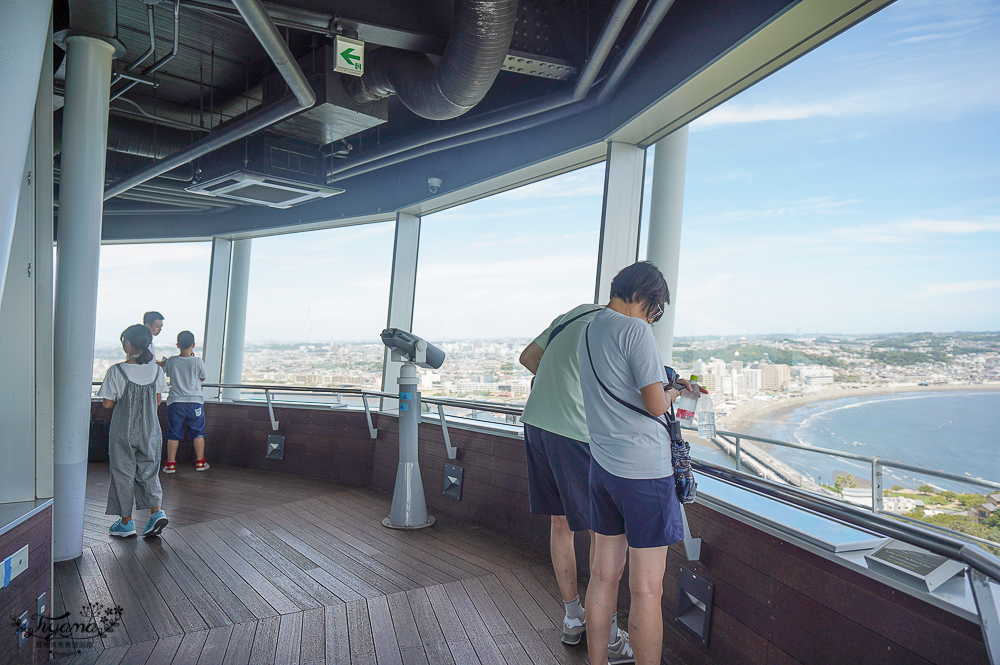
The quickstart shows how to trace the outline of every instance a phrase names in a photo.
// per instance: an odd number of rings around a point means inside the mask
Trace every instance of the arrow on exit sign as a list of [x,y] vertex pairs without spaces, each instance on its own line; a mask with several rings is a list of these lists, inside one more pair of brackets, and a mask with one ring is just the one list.
[[364,72],[364,42],[337,35],[334,52],[334,70],[341,73],[356,76],[361,76]]

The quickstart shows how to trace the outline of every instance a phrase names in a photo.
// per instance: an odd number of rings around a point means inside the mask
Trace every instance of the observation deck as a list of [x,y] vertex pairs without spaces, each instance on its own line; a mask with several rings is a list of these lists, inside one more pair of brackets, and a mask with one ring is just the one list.
[[[891,4],[891,0],[432,0],[66,0],[50,1],[5,2],[0,27],[0,146],[0,513],[0,557],[4,558],[0,613],[17,624],[0,633],[0,665],[47,662],[50,653],[72,663],[568,664],[586,662],[583,648],[559,644],[560,600],[548,561],[549,520],[529,514],[523,442],[515,429],[425,420],[419,425],[419,464],[433,528],[393,532],[382,527],[399,460],[397,405],[382,392],[370,409],[242,401],[238,387],[207,395],[211,472],[196,475],[181,450],[179,473],[161,477],[170,525],[159,540],[110,541],[103,509],[108,466],[88,460],[88,422],[111,419],[91,395],[102,244],[205,242],[206,298],[189,308],[206,314],[197,334],[211,385],[242,383],[251,249],[266,238],[304,232],[385,229],[384,274],[291,281],[291,292],[332,280],[341,294],[378,282],[385,298],[361,294],[345,311],[377,312],[377,326],[413,332],[419,260],[430,256],[421,218],[588,167],[604,168],[594,270],[584,278],[586,301],[605,304],[615,273],[638,260],[642,233],[676,300],[688,127],[694,120]],[[665,664],[914,663],[1000,665],[1000,560],[939,532],[879,516],[877,491],[869,513],[705,464],[697,467],[703,492],[687,511],[688,535],[669,551],[663,595]],[[868,567],[865,557],[892,537],[966,567],[929,592]],[[453,254],[467,253],[488,234],[509,232],[502,217],[462,220],[470,234]],[[654,332],[665,359],[672,353],[674,305],[668,305]],[[387,355],[377,364],[382,391],[395,391],[401,363]],[[448,462],[464,469],[461,498],[442,495]],[[150,282],[134,281],[126,299],[140,315]],[[451,275],[443,307],[460,307],[462,279]],[[269,434],[284,435],[284,457],[267,457]],[[333,241],[318,265],[351,251]],[[618,601],[622,620],[629,604],[626,573]],[[655,147],[654,176],[646,187],[647,149]],[[87,650],[60,638],[91,636]],[[157,258],[155,281],[173,266]],[[579,550],[578,569],[587,576],[587,553]],[[337,311],[321,300],[301,307]],[[335,63],[352,52],[347,73]],[[55,639],[40,638],[47,620]]]
[[[414,531],[387,530],[380,521],[389,512],[399,444],[395,416],[373,413],[377,436],[372,440],[363,410],[280,404],[272,409],[286,439],[284,460],[264,458],[272,417],[263,403],[206,404],[215,462],[208,473],[197,473],[183,446],[176,475],[163,475],[164,507],[172,522],[160,539],[111,539],[106,530],[107,463],[90,463],[84,556],[55,565],[54,600],[58,615],[88,603],[122,607],[121,627],[92,643],[93,648],[59,662],[238,663],[586,663],[586,646],[568,647],[560,642],[561,601],[547,554],[548,519],[528,513],[523,441],[516,435],[451,420],[448,431],[457,459],[449,459],[439,423],[420,424],[420,460],[428,509],[438,519],[433,527]],[[843,521],[776,500],[751,489],[700,474],[700,500],[686,509],[692,537],[702,539],[694,558],[683,542],[670,548],[664,582],[664,663],[819,663],[831,658],[857,663],[988,663],[975,605],[964,577],[935,594],[923,593],[865,568],[863,555],[885,539],[875,531],[855,529]],[[691,573],[713,585],[710,625],[705,644],[677,621],[680,578]],[[462,465],[465,475],[461,501],[441,495],[444,462]],[[620,589],[619,617],[627,625],[627,571]],[[586,552],[578,547],[582,589],[586,588]],[[110,415],[95,402],[92,416],[100,420]]]

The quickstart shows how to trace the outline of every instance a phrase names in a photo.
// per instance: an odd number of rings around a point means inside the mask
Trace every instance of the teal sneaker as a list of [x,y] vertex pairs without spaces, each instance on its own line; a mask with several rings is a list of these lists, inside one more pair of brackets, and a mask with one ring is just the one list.
[[127,523],[123,523],[121,519],[120,519],[109,528],[109,534],[114,537],[127,537],[134,536],[137,534],[134,520],[131,520]]
[[165,513],[162,509],[151,515],[147,523],[143,532],[143,536],[146,537],[159,536],[163,529],[168,523]]

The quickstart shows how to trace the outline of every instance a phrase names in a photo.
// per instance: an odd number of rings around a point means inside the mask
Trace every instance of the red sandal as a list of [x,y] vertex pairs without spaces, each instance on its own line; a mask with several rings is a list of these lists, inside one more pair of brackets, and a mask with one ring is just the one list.
[[209,470],[210,466],[205,458],[199,460],[195,460],[195,467],[196,471],[204,471]]
[[176,461],[167,461],[163,468],[163,473],[171,474],[176,472],[177,465]]

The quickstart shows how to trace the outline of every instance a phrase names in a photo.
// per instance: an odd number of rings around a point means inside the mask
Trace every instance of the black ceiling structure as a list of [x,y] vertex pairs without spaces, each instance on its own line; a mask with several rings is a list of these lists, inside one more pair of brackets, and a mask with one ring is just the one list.
[[[405,0],[279,0],[263,4],[318,97],[314,107],[134,186],[132,181],[158,162],[262,112],[289,92],[266,51],[229,0],[117,0],[117,35],[128,51],[114,63],[103,235],[106,241],[201,238],[367,216],[403,209],[432,198],[427,178],[440,178],[444,192],[459,190],[602,141],[794,5],[793,0],[439,0],[416,3]],[[333,41],[337,34],[365,41],[366,74],[362,78],[332,72]],[[304,193],[299,199],[282,189],[265,191],[265,180]],[[56,114],[56,176],[58,182],[60,115]],[[225,196],[226,188],[248,186],[246,195]],[[56,90],[58,107],[62,72],[57,55]],[[65,13],[56,10],[56,31]],[[475,81],[469,70],[485,72]]]

